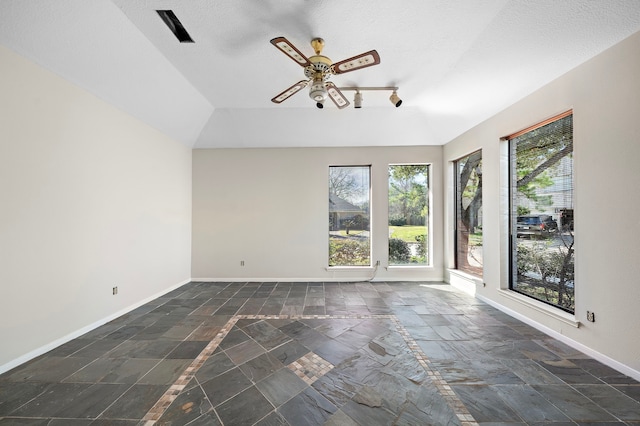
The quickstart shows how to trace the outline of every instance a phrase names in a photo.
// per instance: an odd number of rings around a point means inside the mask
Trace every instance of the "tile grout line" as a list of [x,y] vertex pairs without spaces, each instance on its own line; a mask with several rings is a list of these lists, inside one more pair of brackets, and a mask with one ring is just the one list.
[[250,315],[234,315],[230,319],[202,351],[158,400],[142,419],[144,426],[153,426],[161,417],[190,381],[194,378],[196,373],[214,352],[236,323],[242,319],[256,319],[260,320],[277,319],[289,319],[293,320],[308,319],[386,319],[391,320],[416,359],[426,372],[428,376],[454,413],[461,422],[461,426],[478,426],[478,424],[462,402],[448,384],[442,377],[439,372],[431,368],[429,359],[399,320],[395,314],[369,314],[335,315],[324,314],[314,315],[284,315],[276,314],[270,315],[258,314]]

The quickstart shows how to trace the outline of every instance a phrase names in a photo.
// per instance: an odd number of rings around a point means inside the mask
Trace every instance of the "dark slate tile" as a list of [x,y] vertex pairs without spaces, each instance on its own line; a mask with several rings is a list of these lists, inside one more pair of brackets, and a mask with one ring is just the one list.
[[448,344],[451,342],[437,341],[415,341],[418,345],[427,356],[431,360],[436,361],[441,360],[462,359],[462,356],[453,350],[453,348]]
[[397,416],[385,408],[378,406],[373,406],[373,407],[357,403],[353,401],[350,401],[342,407],[341,410],[348,418],[353,420],[357,425],[376,426],[384,426],[391,425],[396,417]]
[[225,350],[227,355],[236,365],[240,365],[266,352],[265,348],[253,340],[251,339]]
[[120,340],[122,341],[130,339],[130,338],[146,328],[145,326],[124,326],[119,328],[113,332],[104,337],[105,339],[110,340]]
[[46,356],[51,357],[51,356],[64,357],[71,355],[80,350],[91,344],[97,341],[94,339],[78,338],[70,341],[46,353]]
[[253,424],[260,420],[270,413],[274,408],[264,396],[254,387],[250,387],[235,397],[227,401],[216,408],[217,413],[225,426],[243,426]]
[[171,385],[176,381],[192,361],[191,360],[173,359],[163,359],[137,382],[140,384]]
[[265,353],[239,366],[239,367],[250,380],[255,383],[272,374],[282,368],[284,368],[284,366],[273,354]]
[[244,331],[263,347],[268,350],[272,349],[292,339],[290,337],[277,328],[265,321],[261,321],[256,323],[248,325],[244,330]]
[[166,324],[155,324],[147,327],[138,333],[131,337],[131,340],[153,340],[157,339],[162,338],[167,331],[172,327],[172,325]]
[[56,383],[49,386],[45,392],[13,412],[13,416],[54,417],[77,418],[95,418],[128,389],[130,385],[126,384],[92,384]]
[[41,382],[14,382],[0,381],[0,417],[9,415],[15,410],[24,404],[40,395],[46,391],[50,384]]
[[549,384],[564,384],[564,382],[556,376],[544,368],[539,364],[532,360],[528,360],[511,359],[509,360],[500,360],[501,363],[526,383],[531,385],[536,384],[542,385]]
[[124,342],[109,353],[107,357],[114,358],[136,358],[159,359],[163,358],[177,346],[179,342],[171,340],[142,340],[136,341],[130,340]]
[[292,426],[278,413],[274,411],[255,424],[255,426]]
[[235,368],[235,364],[231,361],[225,353],[220,351],[220,352],[215,353],[207,359],[197,372],[196,377],[201,384],[211,379],[232,369]]
[[482,360],[472,360],[470,363],[473,368],[481,379],[488,384],[522,384],[525,382],[500,360],[488,360],[484,359]]
[[614,387],[626,395],[634,399],[635,400],[640,402],[640,385],[615,385]]
[[251,381],[237,368],[231,370],[201,384],[202,387],[214,407],[220,404],[244,390],[248,388],[252,385]]
[[298,393],[308,387],[308,385],[294,373],[290,369],[284,368],[272,374],[256,384],[256,386],[269,401],[276,407],[281,405],[298,394]]
[[365,351],[362,350],[357,352],[352,356],[335,366],[335,372],[343,374],[348,376],[358,383],[364,384],[374,381],[380,375],[380,371],[383,365],[368,355]]
[[561,360],[559,361],[540,361],[539,364],[544,368],[565,382],[571,384],[601,384],[605,383],[582,369],[572,362],[568,360]]
[[30,362],[17,367],[3,375],[3,380],[18,381],[23,381],[28,380],[32,381],[55,382],[59,382],[95,360],[83,357],[50,357],[44,356]]
[[536,391],[528,385],[500,385],[492,387],[498,394],[521,418],[527,422],[558,421],[569,421],[570,419],[559,410],[551,403],[545,399]]
[[234,326],[231,330],[219,344],[219,348],[226,349],[230,348],[236,345],[246,341],[251,338],[242,330],[238,327]]
[[438,371],[442,378],[450,385],[457,384],[465,384],[469,385],[474,384],[488,384],[482,376],[471,364],[469,361],[461,361],[451,360],[453,361],[439,360],[431,363],[431,367],[435,370]]
[[311,330],[311,327],[299,321],[295,321],[288,324],[282,325],[284,326],[279,327],[280,330],[292,338],[296,339],[302,336],[310,330]]
[[455,425],[459,423],[456,415],[452,409],[446,402],[441,394],[432,386],[427,386],[423,385],[409,395],[405,403],[402,404],[402,409],[397,420],[395,422],[399,425]]
[[184,341],[179,344],[175,349],[168,354],[166,358],[171,359],[190,359],[192,360],[196,358],[209,343],[209,341]]
[[479,422],[493,422],[498,421],[515,422],[520,421],[520,417],[499,395],[491,386],[485,385],[452,385],[451,387],[461,400],[474,418]]
[[74,357],[85,358],[93,358],[106,357],[109,351],[111,351],[122,343],[121,341],[113,340],[98,340],[86,346],[79,350],[73,354]]
[[131,384],[135,383],[143,376],[159,363],[161,359],[138,359],[116,358],[99,358],[92,363],[66,378],[63,382],[83,382],[96,383],[100,382],[107,383],[127,383]]
[[581,394],[572,387],[567,385],[533,385],[532,387],[546,399],[574,421],[611,421],[615,420],[613,416],[600,407],[593,403],[594,402]]
[[209,414],[215,415],[213,408],[206,396],[201,387],[197,386],[183,392],[174,400],[161,417],[158,422],[159,425],[169,425],[186,424],[203,416]]
[[154,405],[167,389],[167,386],[162,385],[143,385],[137,384],[132,386],[105,411],[100,417],[102,419],[141,419]]
[[0,418],[0,425],[3,426],[49,426],[49,419],[20,418],[15,418],[9,417],[7,418]]
[[360,345],[349,346],[336,340],[329,340],[324,343],[316,347],[313,351],[315,353],[332,364],[337,365],[354,355],[358,349],[353,347]]
[[309,306],[305,305],[303,309],[303,315],[325,315],[326,313],[325,306]]
[[205,324],[198,327],[194,330],[190,327],[186,328],[193,330],[191,333],[185,336],[183,340],[192,341],[206,341],[208,342],[212,340],[217,336],[221,329],[221,326],[213,325],[210,323]]
[[[189,426],[222,426],[218,417],[217,413],[214,411],[210,411],[200,416],[194,420],[188,423]],[[155,423],[159,425],[162,425],[162,423]],[[182,424],[180,421],[178,424]],[[168,424],[165,426],[169,426]]]
[[588,358],[586,359],[572,359],[572,362],[584,370],[597,377],[606,383],[613,384],[626,384],[635,385],[640,384],[636,380],[610,367],[603,364],[595,359]]
[[573,387],[579,392],[587,397],[606,410],[620,420],[629,421],[635,421],[640,422],[640,402],[639,402],[608,385],[577,385]]
[[291,341],[280,346],[270,351],[269,353],[278,359],[283,365],[287,366],[301,357],[308,353],[309,353],[309,349],[296,341]]
[[326,399],[313,388],[308,388],[290,400],[279,408],[279,412],[290,424],[298,426],[303,426],[307,425],[311,426],[323,424],[331,415],[337,411],[337,408]]
[[316,390],[334,405],[339,408],[345,404],[361,389],[363,385],[357,382],[347,375],[339,371],[333,369],[313,383],[312,386]]

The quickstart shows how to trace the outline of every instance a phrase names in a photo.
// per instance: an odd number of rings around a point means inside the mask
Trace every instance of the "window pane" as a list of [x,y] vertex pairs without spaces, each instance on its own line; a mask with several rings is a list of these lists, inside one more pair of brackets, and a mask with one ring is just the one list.
[[456,193],[455,197],[456,203],[456,269],[482,277],[483,270],[482,221],[482,156],[480,150],[455,162]]
[[370,216],[370,205],[369,201],[370,187],[370,166],[331,166],[329,172],[329,266],[370,266],[370,234],[369,230]]
[[416,264],[423,265],[428,264],[428,232],[427,228],[429,211],[428,204],[428,165],[389,165],[389,265],[397,265]]
[[510,180],[512,260],[511,265],[511,289],[551,304],[569,312],[574,312],[574,254],[573,155],[572,119],[570,115],[514,138],[510,140]]

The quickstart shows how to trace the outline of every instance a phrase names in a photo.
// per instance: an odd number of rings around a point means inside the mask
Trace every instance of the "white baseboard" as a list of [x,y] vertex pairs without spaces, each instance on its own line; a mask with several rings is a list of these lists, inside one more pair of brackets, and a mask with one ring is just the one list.
[[147,303],[172,291],[192,281],[186,280],[138,302],[84,327],[77,330],[25,354],[0,366],[0,374],[8,371],[41,355],[46,353],[107,323]]
[[560,341],[575,349],[580,351],[608,366],[636,380],[640,381],[640,372],[605,355],[556,331],[532,320],[532,319],[521,314],[520,313],[502,305],[493,300],[478,294],[475,296],[484,302],[509,315],[531,326],[555,339]]

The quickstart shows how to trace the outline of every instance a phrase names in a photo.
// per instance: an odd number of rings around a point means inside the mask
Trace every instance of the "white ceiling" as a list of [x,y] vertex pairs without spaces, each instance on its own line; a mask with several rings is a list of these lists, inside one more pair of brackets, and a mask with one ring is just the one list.
[[[443,144],[640,29],[640,0],[396,0],[1,0],[0,5],[0,43],[29,58],[192,148],[344,146]],[[326,42],[323,53],[335,62],[375,48],[381,57],[380,65],[330,77],[337,86],[398,86],[403,105],[395,109],[388,100],[390,92],[364,92],[363,108],[339,110],[330,102],[320,111],[304,90],[278,106],[269,99],[303,78],[303,69],[269,43],[270,39],[283,35],[308,56],[313,55],[310,39],[321,36]],[[194,40],[194,44],[180,44],[155,12],[160,9],[172,9]],[[354,92],[344,92],[351,101]]]

